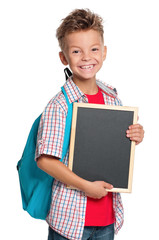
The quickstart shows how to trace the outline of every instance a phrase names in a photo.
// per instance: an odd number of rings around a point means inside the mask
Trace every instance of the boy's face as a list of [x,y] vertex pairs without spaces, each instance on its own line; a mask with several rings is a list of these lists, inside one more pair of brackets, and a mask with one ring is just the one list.
[[60,58],[63,64],[65,65],[69,65],[73,73],[73,79],[76,80],[96,80],[96,74],[100,69],[102,66],[104,59],[105,61],[107,49],[104,45],[102,38],[99,32],[94,30],[87,30],[85,31],[80,31],[72,33],[69,34],[65,36],[65,48],[63,52],[60,52]]

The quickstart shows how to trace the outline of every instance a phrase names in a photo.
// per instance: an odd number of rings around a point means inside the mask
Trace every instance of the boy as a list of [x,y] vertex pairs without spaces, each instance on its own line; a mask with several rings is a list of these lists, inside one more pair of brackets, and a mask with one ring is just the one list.
[[[48,240],[61,240],[67,239],[76,240],[97,239],[114,240],[114,229],[116,234],[121,227],[123,222],[123,208],[120,195],[119,193],[109,193],[105,190],[113,188],[110,184],[102,181],[89,182],[79,177],[67,168],[68,158],[68,151],[62,162],[59,161],[62,155],[62,149],[67,111],[67,105],[66,100],[62,92],[59,92],[49,103],[45,109],[42,116],[39,128],[36,156],[38,167],[55,178],[52,190],[52,200],[50,210],[46,220],[49,225],[49,233]],[[104,104],[121,105],[121,101],[118,99],[116,91],[112,88],[98,81],[98,86],[96,79],[96,74],[100,69],[106,57],[107,49],[104,45],[102,19],[97,15],[88,10],[78,9],[68,15],[63,21],[57,30],[57,36],[61,50],[59,54],[62,63],[69,66],[73,74],[63,86],[71,103],[75,101]],[[132,140],[137,144],[142,141],[144,133],[142,126],[138,124],[129,127],[126,134]],[[78,190],[67,189],[66,184],[73,186]]]

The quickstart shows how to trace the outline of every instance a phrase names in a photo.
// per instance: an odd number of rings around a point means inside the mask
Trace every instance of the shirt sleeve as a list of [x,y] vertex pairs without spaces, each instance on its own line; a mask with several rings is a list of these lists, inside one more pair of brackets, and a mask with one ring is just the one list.
[[66,114],[63,108],[58,103],[50,102],[45,109],[42,115],[39,126],[37,138],[37,142],[35,158],[37,161],[37,158],[44,154],[50,155],[61,159],[62,157],[62,152],[64,137],[65,126],[66,120]]
[[115,99],[115,105],[122,106],[123,106],[122,102],[117,96]]

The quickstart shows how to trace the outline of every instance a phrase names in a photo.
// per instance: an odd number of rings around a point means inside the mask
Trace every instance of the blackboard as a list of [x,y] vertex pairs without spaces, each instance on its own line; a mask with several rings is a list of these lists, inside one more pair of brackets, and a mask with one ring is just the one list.
[[132,192],[132,180],[134,160],[135,143],[126,137],[126,131],[130,125],[137,123],[137,115],[138,109],[133,107],[114,106],[98,104],[74,103],[71,133],[69,156],[69,162],[68,167],[79,176],[90,181],[103,181],[108,182],[115,187],[109,191],[116,192]]

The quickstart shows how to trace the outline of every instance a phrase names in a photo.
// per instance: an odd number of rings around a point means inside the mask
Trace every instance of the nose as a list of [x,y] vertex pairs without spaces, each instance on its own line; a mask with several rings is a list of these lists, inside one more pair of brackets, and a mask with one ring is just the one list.
[[91,56],[90,56],[89,52],[83,52],[82,61],[87,61],[91,60]]

